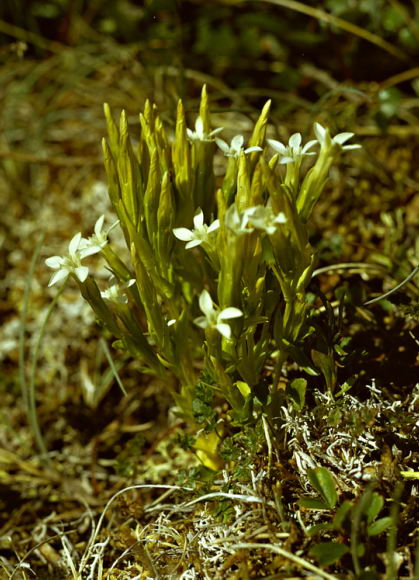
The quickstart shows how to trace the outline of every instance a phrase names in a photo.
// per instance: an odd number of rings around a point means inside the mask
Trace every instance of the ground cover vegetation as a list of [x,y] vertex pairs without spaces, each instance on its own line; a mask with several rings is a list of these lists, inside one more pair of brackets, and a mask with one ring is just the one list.
[[416,5],[395,0],[299,2],[289,0],[253,1],[36,2],[6,1],[0,5],[1,110],[0,155],[2,300],[0,346],[0,578],[80,579],[213,578],[418,578],[418,417],[417,246],[418,200],[419,16]]

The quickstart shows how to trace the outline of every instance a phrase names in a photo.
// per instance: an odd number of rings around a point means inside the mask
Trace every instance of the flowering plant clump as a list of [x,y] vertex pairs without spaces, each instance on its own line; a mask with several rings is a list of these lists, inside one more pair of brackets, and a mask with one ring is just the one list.
[[[333,388],[332,373],[322,357],[305,348],[308,307],[306,292],[315,264],[315,253],[309,242],[307,222],[327,180],[330,167],[342,150],[354,149],[360,146],[345,144],[354,134],[342,133],[332,138],[328,130],[316,122],[314,129],[316,138],[303,145],[301,133],[292,134],[287,145],[275,140],[267,140],[275,155],[270,155],[265,139],[270,102],[266,103],[245,148],[243,135],[234,136],[230,144],[216,136],[223,130],[211,127],[207,94],[204,86],[195,131],[188,129],[182,103],[178,104],[175,137],[170,139],[154,105],[147,103],[140,117],[141,133],[136,145],[129,138],[127,119],[124,111],[117,127],[107,104],[105,110],[109,139],[102,142],[111,200],[118,222],[103,232],[103,216],[96,222],[93,235],[87,239],[78,234],[71,240],[67,257],[50,257],[45,263],[55,270],[50,285],[72,275],[99,319],[116,339],[116,344],[142,361],[144,372],[163,376],[168,373],[177,378],[178,388],[175,396],[178,412],[193,422],[195,390],[203,376],[214,394],[228,402],[236,419],[251,421],[254,416],[254,402],[257,397],[265,413],[273,412],[276,387],[285,358],[290,357],[314,373],[323,372],[330,392]],[[96,253],[102,254],[112,275],[109,289],[100,288],[82,261]],[[125,262],[112,247],[107,234],[119,224],[127,246],[129,260]],[[213,165],[214,155],[226,156],[226,170],[223,178],[216,178]],[[260,385],[271,382],[266,396],[260,397]]]

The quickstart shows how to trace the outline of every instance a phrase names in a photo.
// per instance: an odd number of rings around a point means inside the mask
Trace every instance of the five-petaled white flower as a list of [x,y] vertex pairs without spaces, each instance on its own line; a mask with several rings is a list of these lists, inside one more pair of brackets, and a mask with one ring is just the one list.
[[262,151],[262,148],[258,146],[254,146],[243,149],[244,139],[243,135],[237,135],[232,139],[230,147],[227,142],[221,139],[217,138],[215,140],[218,146],[224,153],[228,157],[239,157],[242,153],[247,154],[256,151]]
[[101,291],[101,297],[106,300],[112,302],[117,303],[124,304],[128,303],[128,297],[124,291],[136,283],[136,279],[131,279],[126,282],[122,284],[118,284],[115,278],[111,278],[111,284],[107,290]]
[[68,255],[63,257],[59,256],[53,256],[45,260],[46,265],[51,268],[57,270],[52,276],[48,285],[49,287],[58,282],[66,278],[71,274],[75,275],[82,283],[86,281],[88,274],[88,268],[81,265],[81,256],[79,251],[79,247],[82,237],[79,231],[72,239],[69,244],[69,248]]
[[294,133],[289,139],[287,147],[281,142],[276,140],[270,139],[267,140],[270,145],[275,151],[279,153],[281,157],[280,164],[284,164],[298,162],[305,156],[311,156],[316,154],[308,151],[317,143],[317,140],[309,140],[302,148],[301,146],[302,138],[301,133]]
[[277,229],[278,225],[286,223],[287,219],[284,213],[282,212],[275,214],[271,206],[266,206],[259,205],[246,209],[245,212],[247,214],[248,220],[254,228],[265,231],[269,235],[273,235]]
[[269,235],[274,234],[279,224],[283,224],[288,220],[283,212],[275,214],[271,206],[266,206],[259,205],[248,208],[239,213],[235,204],[232,204],[225,213],[224,220],[225,225],[237,235],[242,235],[251,233],[256,229],[265,231]]
[[98,218],[95,224],[94,229],[94,234],[88,238],[82,238],[79,247],[79,252],[82,259],[88,256],[92,255],[101,251],[103,247],[107,245],[108,241],[108,236],[109,232],[113,229],[119,224],[119,220],[110,226],[107,231],[102,231],[105,216],[103,215]]
[[204,289],[201,293],[199,299],[199,306],[204,315],[195,319],[194,323],[200,327],[206,329],[204,328],[212,327],[218,330],[222,336],[228,339],[231,337],[231,327],[223,321],[243,316],[243,312],[239,309],[234,307],[229,307],[220,311],[215,308],[209,292]]
[[222,127],[214,129],[214,130],[207,134],[204,131],[202,119],[198,116],[195,123],[195,132],[188,128],[186,130],[187,134],[187,138],[191,141],[202,141],[206,142],[213,141],[214,136],[220,132],[224,129]]
[[[362,147],[360,144],[354,144],[344,145],[345,142],[354,136],[354,133],[350,132],[343,132],[330,139],[333,143],[341,147],[342,150],[351,150],[358,149]],[[320,124],[316,122],[314,125],[314,132],[322,148],[325,144],[326,140],[326,129]]]
[[208,240],[209,234],[213,232],[219,228],[220,224],[219,220],[217,219],[208,227],[204,222],[204,216],[202,210],[198,207],[198,213],[193,217],[194,229],[190,230],[186,228],[177,228],[173,229],[173,234],[180,240],[188,242],[185,247],[187,249],[197,246]]
[[236,205],[232,204],[226,211],[224,217],[224,222],[226,227],[232,231],[237,235],[243,235],[251,233],[254,231],[254,227],[249,227],[249,219],[248,210],[244,210],[239,212]]

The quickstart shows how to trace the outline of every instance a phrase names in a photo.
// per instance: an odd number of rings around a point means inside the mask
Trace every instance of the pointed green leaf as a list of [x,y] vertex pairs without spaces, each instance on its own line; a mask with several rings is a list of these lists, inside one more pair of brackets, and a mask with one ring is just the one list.
[[329,510],[330,506],[322,500],[321,499],[311,498],[303,498],[299,500],[298,504],[302,507],[309,509],[318,510]]
[[307,380],[304,378],[297,378],[292,381],[290,385],[288,383],[286,393],[290,400],[294,408],[298,411],[302,410],[304,406],[305,402],[305,396],[307,384]]
[[154,249],[156,249],[157,227],[157,215],[160,197],[161,179],[160,166],[156,147],[151,152],[151,160],[149,168],[147,185],[144,196],[144,210],[147,234],[149,242]]
[[383,532],[391,526],[393,521],[392,517],[384,517],[375,521],[367,527],[367,532],[368,536],[373,536],[381,534]]
[[334,508],[337,502],[338,497],[337,495],[335,483],[332,475],[328,469],[323,467],[308,470],[308,477],[311,484],[320,494],[329,508]]
[[106,122],[110,143],[110,147],[113,155],[116,157],[118,152],[119,146],[119,132],[117,127],[112,116],[108,103],[104,103],[104,111]]
[[352,503],[348,500],[346,500],[337,508],[335,516],[333,520],[333,524],[335,528],[342,528],[346,517],[347,517],[352,507]]
[[367,516],[367,520],[369,524],[373,522],[376,518],[384,505],[384,499],[378,492],[373,492],[370,499],[369,504],[365,507],[365,512]]
[[350,551],[348,547],[340,542],[323,542],[325,543],[320,543],[314,546],[310,549],[309,553],[316,558],[319,563],[324,566],[328,566],[334,563],[339,561],[341,557]]

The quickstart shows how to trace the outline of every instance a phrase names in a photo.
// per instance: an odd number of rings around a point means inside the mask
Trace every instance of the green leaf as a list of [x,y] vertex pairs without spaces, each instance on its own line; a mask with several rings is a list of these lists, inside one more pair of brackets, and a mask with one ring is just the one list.
[[330,508],[331,507],[320,499],[312,498],[303,498],[299,500],[298,504],[302,507],[309,509],[320,510],[329,510]]
[[347,500],[346,500],[337,508],[335,516],[333,520],[333,524],[335,528],[341,528],[345,519],[350,511],[352,506],[351,502]]
[[328,349],[327,353],[322,352],[319,350],[311,349],[311,356],[314,363],[321,371],[326,381],[328,391],[333,392],[335,386],[336,380],[336,367],[333,355],[333,351]]
[[307,384],[307,380],[304,378],[295,378],[287,387],[286,393],[290,400],[295,410],[299,411],[303,409],[305,402],[305,397]]
[[242,395],[244,399],[247,399],[251,394],[251,390],[249,386],[246,382],[241,381],[237,381],[235,384],[235,385],[238,389]]
[[374,522],[370,525],[368,526],[367,531],[368,536],[373,536],[381,534],[384,531],[392,524],[392,518],[390,517],[383,517]]
[[367,506],[365,511],[367,518],[368,524],[370,524],[375,520],[382,508],[384,504],[384,500],[382,496],[375,491],[371,496],[370,502]]
[[334,508],[337,502],[338,497],[337,494],[334,480],[332,475],[329,470],[323,467],[308,470],[308,475],[311,485],[318,491],[329,508]]
[[334,530],[334,526],[333,523],[322,523],[318,524],[315,524],[307,529],[307,535],[311,537],[316,535],[327,531]]
[[343,555],[349,552],[349,548],[345,545],[339,542],[325,542],[316,545],[310,549],[309,553],[316,558],[319,563],[324,566],[328,566],[340,560]]

